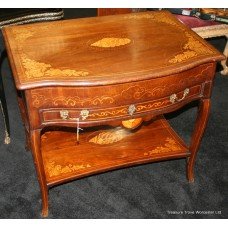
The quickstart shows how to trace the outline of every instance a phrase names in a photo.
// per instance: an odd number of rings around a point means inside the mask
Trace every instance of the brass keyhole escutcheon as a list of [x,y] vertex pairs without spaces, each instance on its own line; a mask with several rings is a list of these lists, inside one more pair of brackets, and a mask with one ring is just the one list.
[[135,113],[136,109],[135,104],[134,106],[133,104],[129,106],[128,111],[129,115],[131,115],[131,116]]

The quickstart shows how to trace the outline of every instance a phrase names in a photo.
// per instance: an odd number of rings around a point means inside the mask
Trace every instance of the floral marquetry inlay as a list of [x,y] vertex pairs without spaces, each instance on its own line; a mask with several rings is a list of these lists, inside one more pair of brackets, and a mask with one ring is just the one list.
[[186,31],[185,32],[186,28],[176,21],[176,19],[168,16],[167,13],[166,13],[158,12],[160,13],[153,14],[149,14],[129,15],[124,18],[131,19],[140,20],[147,19],[157,23],[164,23],[173,26],[183,33],[187,39],[187,41],[182,48],[182,51],[174,56],[174,57],[168,60],[168,62],[172,64],[177,63],[179,63],[200,55],[211,54],[213,54],[213,52],[209,47],[204,45],[195,37],[190,33]]
[[171,138],[167,137],[163,146],[159,146],[154,149],[144,153],[145,156],[149,156],[154,154],[165,153],[177,151],[181,150],[181,147],[178,145],[177,144],[175,140]]
[[69,173],[83,169],[89,168],[92,167],[88,164],[69,164],[65,166],[59,165],[57,164],[53,161],[49,161],[47,165],[47,171],[49,176],[51,177]]
[[20,30],[20,32],[16,31],[14,31],[15,39],[20,42],[24,42],[27,38],[32,37],[34,33],[33,31],[24,30]]
[[138,20],[147,19],[151,20],[155,22],[159,22],[166,23],[166,24],[178,26],[179,25],[176,21],[176,20],[170,17],[165,13],[160,12],[156,14],[155,13],[153,14],[148,13],[148,14],[143,13],[145,14],[132,15],[128,15],[124,18],[129,19],[134,19]]
[[46,104],[51,104],[57,107],[57,106],[64,105],[71,107],[79,106],[82,107],[90,105],[94,106],[101,105],[110,104],[114,103],[115,100],[112,97],[106,96],[105,95],[100,97],[84,98],[77,96],[57,96],[52,98],[46,97],[44,95],[37,93],[34,91],[30,92],[32,93],[33,103],[32,103],[34,107],[39,107]]
[[126,137],[129,133],[126,132],[126,130],[122,129],[114,131],[105,131],[101,132],[95,136],[90,139],[89,142],[92,143],[101,145],[105,145],[114,143],[119,141]]
[[82,76],[86,76],[89,74],[88,72],[75,70],[69,69],[60,69],[54,68],[49,64],[44,63],[40,62],[30,59],[27,55],[23,54],[22,53],[21,59],[22,57],[22,62],[23,66],[25,69],[25,74],[27,79],[35,78],[48,77],[68,77],[77,76],[75,77]]
[[193,37],[190,33],[186,32],[185,33],[185,34],[188,39],[187,43],[185,44],[183,48],[183,52],[179,54],[178,54],[173,58],[168,61],[171,63],[178,63],[186,60],[199,55],[210,54],[214,53],[209,48],[205,46]]
[[110,48],[126,45],[130,43],[132,41],[128,38],[117,38],[112,37],[108,38],[102,38],[102,39],[97,41],[97,42],[92,43],[91,46],[105,48]]

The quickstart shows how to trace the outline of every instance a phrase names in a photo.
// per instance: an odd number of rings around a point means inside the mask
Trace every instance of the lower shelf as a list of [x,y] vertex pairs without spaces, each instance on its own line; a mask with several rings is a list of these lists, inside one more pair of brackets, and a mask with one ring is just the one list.
[[155,161],[171,159],[185,157],[189,156],[188,148],[181,139],[174,131],[164,118],[159,117],[148,124],[144,124],[136,130],[132,131],[118,127],[119,128],[103,127],[89,129],[80,132],[80,143],[77,145],[75,132],[57,131],[49,131],[44,133],[41,138],[41,148],[47,183],[49,186],[77,178],[109,170]]

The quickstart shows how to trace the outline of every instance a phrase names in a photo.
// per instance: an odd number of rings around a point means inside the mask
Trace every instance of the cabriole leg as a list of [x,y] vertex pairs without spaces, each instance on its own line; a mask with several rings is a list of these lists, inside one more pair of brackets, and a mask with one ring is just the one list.
[[31,150],[30,141],[29,135],[29,131],[28,128],[29,130],[28,118],[26,113],[25,102],[21,96],[23,95],[18,92],[20,91],[17,91],[17,97],[20,110],[22,121],[23,119],[23,123],[25,130],[26,141],[26,145],[25,147],[27,151],[30,151]]
[[46,181],[44,168],[43,164],[42,157],[40,149],[41,135],[41,130],[34,130],[30,132],[30,134],[31,146],[33,155],[34,163],[36,167],[36,170],[39,182],[42,198],[42,215],[43,217],[47,217],[48,215],[48,189]]
[[187,177],[189,181],[190,182],[194,182],[194,166],[198,149],[205,129],[207,124],[209,115],[210,107],[210,99],[206,99],[204,100],[200,100],[200,101],[197,118],[191,141],[189,151],[190,149],[191,154],[187,164]]

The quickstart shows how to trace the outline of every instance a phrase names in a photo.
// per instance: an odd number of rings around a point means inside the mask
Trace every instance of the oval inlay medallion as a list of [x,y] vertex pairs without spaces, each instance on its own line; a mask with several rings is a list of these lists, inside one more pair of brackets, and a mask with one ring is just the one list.
[[108,38],[103,38],[94,43],[91,44],[91,46],[98,47],[107,48],[121,46],[125,45],[130,43],[132,41],[128,38],[118,38],[110,37]]

